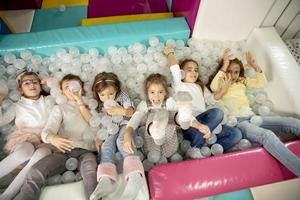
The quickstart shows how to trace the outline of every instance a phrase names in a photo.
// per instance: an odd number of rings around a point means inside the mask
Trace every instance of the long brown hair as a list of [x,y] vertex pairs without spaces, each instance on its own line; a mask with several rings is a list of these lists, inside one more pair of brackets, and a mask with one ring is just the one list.
[[[183,70],[185,66],[188,62],[192,62],[196,64],[199,69],[199,66],[197,62],[195,60],[191,59],[186,59],[184,60],[179,63],[180,69],[181,69]],[[201,88],[204,93],[204,83],[200,80],[199,75],[195,83],[199,85],[200,85]]]
[[155,84],[161,84],[164,88],[166,92],[166,96],[164,100],[166,100],[169,96],[168,84],[165,76],[158,73],[153,73],[155,74],[150,74],[146,79],[144,83],[144,89],[145,95],[147,99],[147,101],[149,100],[148,95],[148,90],[150,86],[150,85]]
[[49,95],[49,93],[48,93],[44,90],[42,86],[41,81],[37,73],[30,71],[32,72],[26,71],[24,72],[23,72],[18,76],[17,80],[19,88],[21,88],[23,79],[26,76],[35,76],[39,81],[40,86],[41,90],[40,95],[45,96]]
[[[236,64],[240,66],[240,70],[239,79],[238,81],[242,83],[244,83],[245,78],[244,71],[244,66],[242,62],[237,58],[235,58],[229,61],[229,65],[227,66],[230,66],[232,64]],[[208,88],[211,88],[209,87],[213,79],[221,68],[222,68],[223,64],[223,58],[219,63],[219,64],[216,71],[209,77],[208,85],[207,83]]]
[[117,91],[116,96],[116,97],[120,94],[121,90],[121,83],[118,78],[116,74],[112,73],[102,72],[95,76],[94,83],[93,82],[92,90],[94,98],[98,101],[98,104],[97,111],[101,111],[100,110],[103,106],[103,101],[102,103],[99,97],[98,94],[104,90],[108,87],[111,86]]

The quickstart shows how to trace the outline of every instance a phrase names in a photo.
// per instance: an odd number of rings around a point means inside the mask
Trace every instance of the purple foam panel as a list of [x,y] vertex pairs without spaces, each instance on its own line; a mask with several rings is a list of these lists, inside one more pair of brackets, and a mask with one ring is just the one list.
[[172,3],[172,10],[175,16],[184,16],[186,19],[188,23],[191,30],[191,35],[194,28],[195,22],[197,15],[198,10],[200,3],[201,0],[173,0]]
[[112,16],[127,15],[134,14],[153,13],[168,12],[168,10],[166,0],[89,0],[88,11],[88,18],[105,17]]
[[37,9],[41,7],[42,1],[43,0],[0,0],[0,10],[11,10],[28,9]]

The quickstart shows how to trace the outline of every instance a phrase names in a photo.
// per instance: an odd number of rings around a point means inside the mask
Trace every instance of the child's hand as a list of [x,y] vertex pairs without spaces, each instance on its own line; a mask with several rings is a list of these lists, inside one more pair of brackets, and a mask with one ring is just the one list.
[[261,69],[257,63],[256,63],[255,59],[254,59],[252,54],[250,54],[252,53],[248,51],[247,53],[246,51],[246,59],[249,66],[253,68],[256,72],[260,72],[261,70]]
[[49,80],[49,76],[44,76],[41,80],[41,84],[44,85],[48,84],[47,83],[48,78]]
[[225,73],[226,72],[230,62],[230,58],[232,54],[231,50],[228,48],[227,47],[224,51],[223,56],[223,64],[222,69]]
[[71,96],[72,96],[74,100],[75,100],[78,105],[80,105],[84,104],[82,98],[82,89],[81,89],[77,92],[72,92],[68,90],[68,92],[70,95]]
[[127,128],[126,128],[124,136],[124,151],[130,154],[133,154],[134,153],[133,148],[132,132],[134,130],[130,127],[129,127]]
[[174,53],[174,51],[173,47],[167,47],[169,46],[165,47],[164,52],[167,57],[170,53]]
[[219,78],[219,87],[218,91],[222,93],[223,94],[225,94],[230,86],[232,81],[231,75],[229,74],[227,75]]
[[57,135],[51,134],[49,134],[46,139],[54,146],[60,150],[61,152],[65,153],[66,151],[70,151],[74,148],[73,143],[71,140],[63,138],[63,137]]
[[211,132],[208,126],[203,124],[199,123],[197,129],[202,133],[203,133],[204,136],[202,136],[206,139],[210,138],[211,136]]
[[119,115],[124,116],[126,112],[126,109],[123,107],[119,105],[112,107],[108,109],[106,109],[106,110],[108,114],[113,116],[115,115]]
[[2,94],[0,94],[0,105],[1,105],[3,100],[5,99],[6,95]]
[[100,150],[103,143],[103,141],[98,138],[95,139],[95,144],[97,152],[100,153]]

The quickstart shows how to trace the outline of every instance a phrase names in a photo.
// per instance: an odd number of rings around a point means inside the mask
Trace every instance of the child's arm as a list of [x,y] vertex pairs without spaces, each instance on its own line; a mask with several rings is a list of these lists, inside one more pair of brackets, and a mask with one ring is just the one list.
[[[213,79],[210,85],[210,87],[213,92],[218,92],[214,95],[216,99],[220,99],[227,91],[229,84],[227,88],[228,79],[230,79],[231,78],[226,76],[226,72],[229,66],[231,53],[231,50],[228,48],[224,50],[224,51],[222,59],[222,65],[221,67]],[[224,91],[225,89],[226,91]],[[224,85],[225,84],[227,85]]]
[[15,105],[14,104],[10,106],[5,113],[2,113],[2,107],[0,107],[0,127],[1,127],[8,124],[14,120],[16,115]]
[[116,106],[106,110],[109,115],[119,115],[123,116],[130,117],[132,116],[134,112],[134,108],[131,106],[127,108],[125,108],[119,105]]
[[117,99],[118,101],[118,99],[122,102],[122,106],[121,107],[118,103],[117,106],[113,107],[109,109],[107,109],[108,114],[113,115],[119,115],[123,116],[130,117],[133,115],[134,111],[134,109],[132,101],[131,101],[129,96],[127,92],[123,90],[122,89]]
[[229,66],[230,62],[230,58],[232,53],[230,49],[228,48],[226,48],[223,53],[222,62],[223,60],[222,67],[220,68],[221,72],[222,70],[225,74]]
[[[227,92],[229,87],[230,87],[231,83],[231,79],[230,75],[228,76],[224,75],[220,75],[223,73],[221,71],[220,74],[216,74],[219,75],[215,77],[212,82],[210,86],[212,90],[213,92],[214,90],[213,97],[216,101],[217,100],[221,99]],[[216,77],[218,77],[218,81],[217,79]],[[217,86],[217,90],[216,88]]]
[[182,77],[180,68],[177,62],[177,60],[174,54],[174,49],[170,47],[166,47],[164,51],[164,52],[167,57],[168,62],[172,76],[175,90],[182,82],[181,81]]
[[145,101],[142,101],[137,107],[137,111],[133,114],[127,125],[124,136],[124,151],[128,153],[133,153],[133,149],[132,146],[133,142],[132,138],[133,132],[140,124],[140,123],[145,116],[145,115],[147,111],[147,105]]
[[100,153],[101,147],[103,143],[103,141],[98,138],[96,138],[95,141],[95,145],[98,153]]
[[46,143],[50,143],[64,153],[67,151],[71,151],[74,148],[72,144],[72,141],[68,139],[66,139],[58,135],[57,134],[60,127],[63,119],[62,114],[58,106],[54,106],[54,107],[49,117],[46,125],[42,131],[41,136],[43,142]]
[[174,54],[174,49],[171,47],[166,47],[164,50],[164,52],[167,57],[168,62],[169,66],[171,66],[177,64],[178,64],[177,60]]
[[246,54],[246,58],[248,65],[256,71],[256,78],[252,79],[248,78],[246,80],[246,86],[249,88],[263,88],[267,86],[267,80],[264,73],[263,72],[261,68],[255,61],[255,60],[250,52],[247,52]]
[[127,127],[125,130],[124,139],[124,151],[128,153],[133,154],[134,152],[132,147],[133,143],[132,136],[133,138],[133,133],[134,129],[132,127],[128,126]]
[[81,95],[81,89],[80,91],[75,93],[73,92],[69,92],[70,94],[75,100],[79,108],[81,114],[85,120],[85,121],[89,123],[89,119],[90,120],[92,116],[89,109],[87,107],[83,101]]

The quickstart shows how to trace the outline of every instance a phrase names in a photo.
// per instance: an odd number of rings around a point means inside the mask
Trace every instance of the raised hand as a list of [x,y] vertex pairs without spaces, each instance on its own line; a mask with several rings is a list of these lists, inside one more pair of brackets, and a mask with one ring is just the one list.
[[166,48],[165,46],[164,52],[167,57],[170,53],[174,53],[174,51],[173,47],[167,46]]
[[221,69],[225,72],[226,72],[230,62],[230,58],[232,55],[232,53],[230,49],[228,48],[226,48],[223,53],[223,58],[222,56],[223,62],[223,64]]
[[246,58],[248,65],[254,69],[258,72],[262,70],[261,69],[259,65],[258,65],[253,57],[254,56],[250,53],[252,52],[247,51],[249,52],[246,52]]

